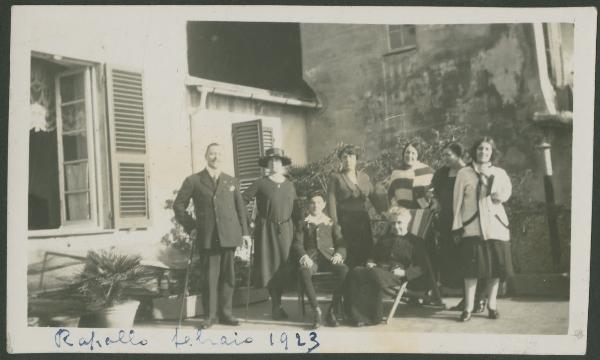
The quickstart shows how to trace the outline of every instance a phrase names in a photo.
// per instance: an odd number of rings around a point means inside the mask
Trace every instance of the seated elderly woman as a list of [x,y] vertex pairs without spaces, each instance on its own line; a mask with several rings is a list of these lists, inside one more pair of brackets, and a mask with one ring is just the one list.
[[421,278],[425,270],[424,253],[419,243],[423,240],[408,232],[408,227],[411,217],[409,210],[399,207],[392,207],[386,215],[389,222],[389,228],[386,234],[377,241],[370,259],[366,267],[356,267],[347,275],[345,291],[345,307],[348,316],[355,326],[375,325],[381,323],[383,319],[383,295],[395,295],[395,289],[405,281]]

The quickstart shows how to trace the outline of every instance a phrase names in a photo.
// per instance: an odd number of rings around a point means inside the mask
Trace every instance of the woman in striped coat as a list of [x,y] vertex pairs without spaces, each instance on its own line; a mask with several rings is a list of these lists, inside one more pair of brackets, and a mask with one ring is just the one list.
[[420,209],[430,207],[432,195],[431,191],[431,183],[434,172],[432,168],[418,160],[419,152],[419,148],[418,144],[413,142],[408,144],[403,148],[402,155],[403,162],[398,169],[393,170],[387,182],[389,183],[388,194],[390,201],[390,206],[398,206],[410,209]]
[[[403,147],[402,154],[402,162],[398,169],[393,170],[387,181],[389,185],[388,190],[388,196],[391,207],[396,206],[408,209],[426,209],[434,207],[432,180],[434,173],[433,169],[427,165],[419,161],[419,153],[420,147],[418,143],[414,142],[410,142]],[[438,291],[431,291],[436,289],[435,269],[432,268],[430,289],[422,296],[418,293],[413,293],[410,291],[407,294],[411,302],[418,304],[426,304],[439,306],[443,306],[443,304]],[[430,254],[435,253],[434,248],[434,242],[430,234],[424,234],[426,251]],[[409,290],[422,290],[409,284]]]

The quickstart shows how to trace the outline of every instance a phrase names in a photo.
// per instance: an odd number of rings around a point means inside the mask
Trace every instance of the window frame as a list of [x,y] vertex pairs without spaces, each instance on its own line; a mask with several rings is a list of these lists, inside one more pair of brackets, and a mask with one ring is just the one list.
[[[61,220],[61,228],[65,228],[75,226],[82,226],[86,227],[92,224],[97,224],[98,215],[97,202],[98,193],[96,184],[95,143],[95,117],[93,113],[92,98],[92,90],[93,86],[90,67],[87,66],[83,69],[76,69],[68,70],[55,75],[56,124],[57,136],[59,185]],[[63,138],[64,134],[62,118],[62,108],[63,104],[60,92],[61,79],[78,74],[83,74],[84,82],[84,96],[83,100],[85,105],[86,121],[86,127],[85,132],[86,136],[87,154],[87,179],[88,184],[86,192],[88,194],[89,210],[89,219],[75,220],[67,220],[67,191],[65,187],[66,182],[64,152]]]
[[[98,71],[102,71],[103,67],[101,63],[88,60],[70,58],[44,52],[32,51],[30,59],[34,58],[50,62],[58,63],[74,69],[68,69],[56,75],[62,75],[84,71],[89,74],[89,84],[87,98],[89,94],[89,109],[86,103],[86,112],[91,113],[91,118],[87,120],[86,134],[88,138],[88,170],[90,198],[90,213],[94,212],[95,216],[87,220],[70,221],[66,222],[63,216],[63,209],[65,205],[63,175],[59,175],[59,192],[61,212],[61,223],[58,228],[27,230],[28,239],[34,239],[92,234],[112,233],[118,230],[110,223],[105,221],[106,214],[111,212],[113,203],[104,204],[102,200],[105,196],[105,192],[110,191],[112,174],[108,173],[103,175],[101,171],[102,162],[100,158],[104,156],[108,161],[110,156],[108,149],[102,149],[102,137],[105,132],[102,128],[103,124],[106,120],[106,114],[101,110],[105,104],[98,88],[103,79],[98,79]],[[64,172],[64,163],[59,153],[59,172]],[[56,114],[57,130],[60,123],[62,131],[62,122]],[[53,86],[56,92],[58,84],[55,77]],[[57,152],[58,150],[58,142],[62,143],[62,139],[57,139]],[[91,198],[95,199],[93,207]],[[59,100],[55,99],[55,106]]]
[[[142,118],[144,123],[146,148],[143,153],[145,174],[144,178],[146,214],[144,217],[125,219],[118,214],[120,205],[114,196],[120,192],[119,173],[115,166],[123,156],[116,148],[115,142],[113,84],[110,70],[134,72],[140,76],[142,81],[140,96],[143,103],[147,101],[146,90],[143,70],[113,65],[112,63],[84,60],[66,57],[56,54],[32,51],[30,57],[61,65],[68,68],[56,75],[84,71],[89,74],[88,100],[86,110],[92,116],[87,121],[86,135],[88,136],[88,169],[90,201],[90,214],[95,211],[95,216],[85,220],[67,221],[63,208],[66,204],[64,193],[64,174],[59,175],[59,192],[61,211],[61,225],[57,228],[28,230],[28,239],[36,239],[112,233],[123,230],[129,231],[147,229],[152,223],[150,175],[148,155],[147,129],[148,123],[145,105]],[[64,163],[61,149],[59,156],[59,171],[64,171]],[[62,136],[62,122],[56,136]],[[55,77],[53,87],[55,92],[58,85]],[[57,117],[57,123],[62,120]]]
[[[411,51],[417,49],[416,32],[416,25],[410,24],[387,24],[386,27],[386,36],[388,51],[384,56],[396,54]],[[404,33],[402,33],[402,39],[403,45],[396,48],[392,48],[391,39],[390,33],[391,33],[390,26],[404,26],[402,27],[410,26],[414,27],[415,31],[415,44],[405,45],[404,42]]]

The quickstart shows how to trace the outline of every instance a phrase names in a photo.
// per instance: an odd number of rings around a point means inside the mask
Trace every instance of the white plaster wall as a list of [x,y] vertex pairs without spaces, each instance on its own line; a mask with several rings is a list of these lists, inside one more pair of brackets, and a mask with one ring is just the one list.
[[287,152],[292,159],[294,165],[304,165],[308,162],[307,147],[307,129],[306,125],[307,119],[303,111],[301,114],[305,116],[293,116],[285,117],[282,122],[282,137],[285,151]]
[[275,147],[282,147],[282,128],[281,119],[277,117],[239,113],[232,113],[223,111],[203,110],[199,110],[192,115],[192,131],[194,152],[193,159],[193,164],[194,172],[201,171],[206,165],[204,154],[207,145],[213,142],[221,144],[223,171],[233,176],[235,175],[234,163],[232,133],[232,124],[242,122],[254,120],[260,118],[265,126],[273,128],[274,144]]
[[[11,46],[11,77],[9,164],[9,231],[15,237],[9,246],[27,246],[26,252],[30,264],[40,260],[46,250],[71,253],[85,254],[88,249],[114,246],[126,252],[138,253],[151,260],[161,248],[158,244],[162,235],[169,230],[172,211],[164,209],[164,203],[180,185],[184,177],[191,173],[189,121],[184,77],[187,73],[186,19],[184,14],[150,7],[61,7],[25,7],[13,8],[13,28]],[[144,83],[150,180],[149,187],[151,225],[147,230],[123,231],[100,235],[86,235],[27,240],[27,202],[29,111],[29,75],[31,50],[84,60],[143,70],[145,77]]]

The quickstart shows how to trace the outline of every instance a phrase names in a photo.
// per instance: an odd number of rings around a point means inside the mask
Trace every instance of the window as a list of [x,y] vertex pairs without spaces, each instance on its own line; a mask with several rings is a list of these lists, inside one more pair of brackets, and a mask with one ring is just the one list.
[[46,230],[56,229],[59,233],[87,229],[146,227],[148,220],[145,121],[143,110],[142,76],[140,72],[130,72],[102,67],[100,64],[35,53],[31,61],[30,104],[31,108],[29,150],[29,230]]
[[388,25],[388,36],[389,48],[390,52],[409,50],[416,48],[416,25]]
[[89,169],[94,169],[93,158],[91,160],[88,154],[93,154],[93,129],[91,109],[91,84],[89,68],[58,74],[55,81],[56,105],[56,121],[61,214],[61,224],[84,222],[96,219],[96,193],[94,189],[95,180],[94,172]]
[[274,141],[272,128],[263,126],[262,121],[260,119],[251,121],[232,124],[232,131],[235,174],[239,181],[242,191],[246,190],[255,180],[265,174],[264,169],[257,164],[259,160],[266,150],[272,147]]

